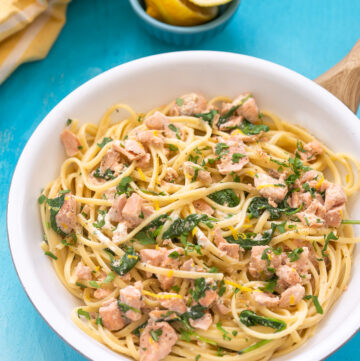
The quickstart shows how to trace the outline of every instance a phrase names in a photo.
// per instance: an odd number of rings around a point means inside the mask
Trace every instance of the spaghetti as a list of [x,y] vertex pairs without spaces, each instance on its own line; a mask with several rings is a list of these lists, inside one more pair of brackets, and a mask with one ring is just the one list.
[[[39,200],[45,240],[42,245],[62,283],[84,305],[74,309],[71,316],[79,328],[114,351],[142,361],[155,360],[265,360],[291,352],[313,335],[318,324],[345,289],[350,277],[353,247],[360,239],[355,237],[345,206],[346,199],[359,189],[359,163],[348,154],[335,154],[302,128],[285,122],[268,112],[259,113],[253,95],[244,94],[234,100],[226,97],[216,97],[209,101],[197,94],[188,94],[145,114],[137,114],[129,105],[119,104],[108,109],[98,125],[69,120],[61,137],[69,157],[62,164],[59,177],[45,187]],[[130,116],[119,122],[112,122],[112,114],[120,109],[126,110]]]

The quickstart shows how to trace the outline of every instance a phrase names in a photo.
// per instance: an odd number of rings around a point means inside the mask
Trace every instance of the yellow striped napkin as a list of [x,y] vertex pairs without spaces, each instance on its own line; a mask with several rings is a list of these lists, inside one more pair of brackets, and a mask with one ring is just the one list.
[[56,39],[66,20],[66,10],[68,3],[72,0],[1,0],[0,11],[0,84],[22,63],[44,58],[47,54]]

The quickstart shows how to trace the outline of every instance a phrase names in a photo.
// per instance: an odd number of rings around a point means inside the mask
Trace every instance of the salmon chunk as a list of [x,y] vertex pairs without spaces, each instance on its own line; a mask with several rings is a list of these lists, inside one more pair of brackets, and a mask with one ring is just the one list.
[[169,125],[169,120],[167,116],[162,113],[158,111],[155,111],[153,114],[145,119],[145,125],[146,125],[148,129],[159,130],[163,130],[168,123]]
[[66,194],[64,198],[64,202],[58,213],[56,214],[55,219],[57,225],[60,229],[63,232],[67,234],[71,233],[71,231],[75,228],[76,224],[76,201],[74,196]]
[[[187,310],[187,308],[184,299],[178,298],[171,298],[169,299],[160,299],[159,301],[161,306],[171,311],[173,311],[179,314],[182,314],[186,312]],[[159,293],[160,295],[163,293]]]
[[341,186],[336,184],[331,183],[328,187],[325,192],[325,206],[326,210],[329,210],[334,208],[343,206],[347,200],[346,194]]
[[72,132],[69,129],[65,128],[61,134],[61,140],[65,148],[66,154],[70,157],[74,156],[79,152],[79,148],[81,144],[79,138]]
[[101,161],[100,166],[100,174],[104,174],[106,170],[110,169],[110,170],[114,171],[114,176],[117,176],[123,168],[123,164],[121,162],[121,157],[120,153],[113,149],[110,149],[104,156]]
[[75,274],[77,277],[77,279],[84,280],[91,280],[92,278],[92,273],[90,267],[86,266],[81,262],[79,262],[76,267],[75,270]]
[[[224,175],[229,174],[233,172],[239,172],[249,161],[246,151],[244,143],[235,136],[226,139],[220,138],[218,144],[214,148],[214,153],[220,157],[220,161],[218,162],[217,167],[220,173]],[[219,148],[219,144],[222,144],[222,148],[223,149]]]
[[189,322],[192,327],[197,329],[206,330],[204,331],[208,330],[212,323],[213,322],[211,314],[208,312],[206,312],[201,318],[195,319],[190,319]]
[[131,309],[125,312],[125,315],[128,319],[132,321],[136,321],[140,319],[141,317],[141,309],[143,306],[142,295],[140,287],[128,286],[120,290],[120,301],[125,304],[133,308],[134,310]]
[[116,141],[113,142],[113,148],[117,151],[126,156],[129,161],[139,160],[139,159],[143,158],[146,154],[146,152],[142,144],[135,140],[131,139],[126,139],[123,147],[120,142]]
[[197,210],[201,213],[204,213],[208,215],[208,216],[212,216],[214,213],[214,209],[205,201],[201,199],[199,199],[195,201],[194,200],[193,204],[196,210]]
[[251,294],[251,296],[254,302],[262,306],[268,307],[269,308],[273,308],[278,306],[279,304],[279,297],[277,297],[269,293],[261,292],[255,292]]
[[111,331],[114,331],[122,329],[126,324],[126,321],[120,311],[117,301],[113,298],[111,298],[102,304],[102,305],[99,309],[99,313],[102,320],[102,322],[104,326],[105,327]]
[[132,195],[128,198],[124,207],[122,211],[122,216],[129,226],[129,227],[133,228],[140,224],[143,220],[143,219],[139,217],[141,213],[143,200],[137,193],[132,193]]
[[120,196],[115,198],[109,212],[110,220],[114,222],[121,222],[123,219],[122,213],[123,209],[124,208],[127,201],[126,196],[125,194],[121,194]]
[[268,199],[270,205],[276,206],[276,203],[273,202],[280,202],[284,199],[288,191],[288,189],[283,179],[282,178],[278,179],[272,177],[264,173],[256,173],[254,180],[254,184],[257,190],[259,191],[260,195]]
[[204,307],[210,307],[218,298],[217,292],[214,290],[209,289],[205,291],[205,296],[199,299],[199,304]]
[[99,288],[95,290],[93,296],[97,299],[102,299],[106,297],[112,293],[112,291],[111,289]]
[[141,143],[145,145],[157,147],[161,146],[164,144],[164,140],[162,136],[160,134],[154,133],[158,131],[146,130],[145,131],[139,132],[136,137],[137,140]]
[[246,92],[241,94],[230,103],[224,103],[222,109],[222,113],[224,114],[234,107],[240,105],[238,109],[236,110],[235,114],[242,117],[251,122],[254,123],[259,120],[259,110],[255,100],[250,93]]
[[178,174],[176,170],[170,167],[168,167],[166,171],[166,173],[165,178],[164,176],[165,181],[169,182],[173,182],[178,178]]
[[206,110],[207,104],[205,97],[200,94],[194,93],[190,93],[184,95],[180,97],[178,101],[173,104],[169,112],[171,116],[188,115],[188,116],[204,112]]
[[185,161],[183,167],[185,175],[186,174],[191,178],[193,179],[197,171],[197,175],[195,180],[194,178],[194,181],[199,181],[207,185],[211,184],[212,180],[210,172],[203,170],[202,167],[192,162],[188,161]]
[[303,150],[304,148],[304,152],[300,152],[300,156],[303,161],[312,161],[316,160],[317,156],[323,153],[323,149],[321,145],[318,141],[313,141],[304,145]]
[[[268,267],[273,268],[275,271],[283,262],[287,254],[284,253],[277,255],[270,251],[266,251],[271,248],[267,246],[254,246],[251,251],[251,255],[249,267],[249,272],[251,276],[255,278],[259,278],[264,276],[268,277],[273,274],[269,272]],[[269,256],[268,259],[262,259],[265,250]]]
[[301,301],[305,295],[305,291],[304,287],[300,284],[297,284],[293,286],[282,292],[280,299],[279,306],[282,307],[287,307],[295,305]]
[[143,331],[140,338],[140,361],[159,361],[166,357],[170,353],[172,348],[177,341],[177,335],[174,329],[166,322],[156,322],[150,321]]

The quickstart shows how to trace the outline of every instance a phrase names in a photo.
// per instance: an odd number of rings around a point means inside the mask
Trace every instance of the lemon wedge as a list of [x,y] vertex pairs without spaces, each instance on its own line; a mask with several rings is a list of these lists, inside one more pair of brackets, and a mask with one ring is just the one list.
[[189,1],[198,6],[203,7],[209,7],[222,5],[228,3],[232,1],[233,0],[189,0]]
[[212,20],[218,13],[218,7],[200,7],[187,0],[145,0],[147,12],[149,15],[157,19],[172,25],[185,26],[195,26]]

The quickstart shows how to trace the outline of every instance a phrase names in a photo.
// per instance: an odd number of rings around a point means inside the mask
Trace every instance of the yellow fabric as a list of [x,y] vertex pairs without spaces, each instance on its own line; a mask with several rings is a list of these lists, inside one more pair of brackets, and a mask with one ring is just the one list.
[[3,0],[0,9],[0,84],[22,63],[44,58],[47,54],[56,39],[66,20],[66,12],[67,6],[70,0]]

